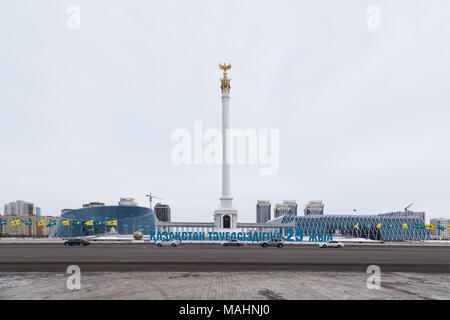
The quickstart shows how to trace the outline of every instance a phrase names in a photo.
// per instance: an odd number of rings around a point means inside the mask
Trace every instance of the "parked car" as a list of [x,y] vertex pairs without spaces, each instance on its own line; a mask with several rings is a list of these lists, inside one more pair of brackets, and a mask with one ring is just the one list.
[[175,247],[179,245],[180,243],[180,241],[172,239],[164,239],[162,240],[158,240],[155,242],[158,247],[168,246]]
[[265,248],[266,247],[275,247],[282,248],[284,245],[284,240],[280,239],[271,239],[267,241],[264,241],[260,242],[260,245]]
[[64,245],[67,246],[86,246],[90,244],[90,242],[84,239],[79,239],[80,238],[76,239],[70,239],[64,242]]
[[230,246],[241,247],[246,245],[246,243],[235,239],[233,239],[226,242],[224,242],[223,241],[222,246],[227,247],[225,246]]
[[344,244],[338,241],[334,241],[334,240],[332,241],[321,243],[319,245],[320,248],[325,248],[329,247],[334,248],[340,248],[344,246]]

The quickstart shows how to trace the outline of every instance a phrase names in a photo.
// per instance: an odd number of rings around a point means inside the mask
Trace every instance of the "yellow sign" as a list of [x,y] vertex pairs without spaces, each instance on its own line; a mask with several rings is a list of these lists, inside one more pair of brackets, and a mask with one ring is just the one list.
[[12,220],[10,223],[11,226],[19,226],[20,224],[20,220]]
[[107,225],[116,226],[117,226],[117,220],[113,220],[111,221],[107,221]]
[[65,220],[61,222],[63,223],[61,224],[68,226],[70,224],[70,220]]
[[90,226],[94,225],[93,224],[93,220],[90,220],[86,222],[85,225]]
[[435,230],[436,228],[436,226],[434,225],[426,224],[426,229],[429,230]]
[[408,226],[405,222],[403,225],[403,229],[408,229]]
[[358,223],[353,227],[359,230],[359,223]]
[[44,226],[45,224],[45,220],[41,220],[37,222],[37,225],[40,226]]
[[376,228],[381,229],[382,225],[381,223],[377,225]]

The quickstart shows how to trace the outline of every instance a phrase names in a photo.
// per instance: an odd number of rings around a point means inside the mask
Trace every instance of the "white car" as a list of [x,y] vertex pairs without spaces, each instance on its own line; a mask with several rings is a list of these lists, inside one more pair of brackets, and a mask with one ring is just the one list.
[[320,243],[319,246],[321,248],[325,248],[329,247],[334,248],[339,248],[344,247],[344,244],[338,241],[332,241],[328,242]]
[[179,245],[180,243],[180,241],[172,239],[164,239],[162,240],[158,240],[155,242],[158,247],[168,246],[175,247]]
[[280,248],[284,247],[284,239],[274,239],[276,238],[265,241],[260,242],[260,244],[263,248],[270,247],[276,247]]

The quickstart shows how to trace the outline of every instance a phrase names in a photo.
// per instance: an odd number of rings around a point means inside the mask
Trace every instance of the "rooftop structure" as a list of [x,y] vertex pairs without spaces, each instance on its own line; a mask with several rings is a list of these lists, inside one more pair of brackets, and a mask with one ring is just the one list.
[[119,206],[138,206],[138,204],[135,200],[135,199],[130,197],[128,198],[120,198],[119,202]]
[[91,203],[83,204],[82,207],[85,208],[89,208],[94,207],[105,206],[105,204],[100,202],[89,202]]

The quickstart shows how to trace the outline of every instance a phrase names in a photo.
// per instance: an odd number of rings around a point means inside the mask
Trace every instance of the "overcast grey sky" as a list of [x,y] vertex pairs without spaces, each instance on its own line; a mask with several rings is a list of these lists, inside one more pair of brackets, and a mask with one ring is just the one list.
[[[280,129],[280,169],[277,175],[261,176],[258,166],[238,165],[232,167],[232,192],[241,222],[254,222],[256,199],[269,199],[273,203],[288,199],[297,199],[301,211],[308,200],[324,200],[326,213],[350,213],[354,207],[365,214],[398,210],[413,202],[411,209],[427,211],[427,217],[450,216],[450,125],[450,2],[446,0],[413,1],[409,0],[279,1],[248,0],[244,1],[187,1],[107,0],[36,1],[10,0],[0,4],[0,205],[19,199],[35,202],[46,215],[59,215],[62,208],[78,208],[84,202],[99,201],[114,205],[122,195],[135,197],[141,205],[147,205],[145,193],[151,192],[168,200],[174,221],[211,221],[221,193],[221,171],[218,165],[174,165],[171,160],[171,133],[178,128],[193,129],[193,121],[201,120],[206,128],[219,128],[221,119],[219,62],[231,62],[231,127]],[[67,7],[72,3],[81,7],[81,30],[71,30],[66,27]],[[371,30],[366,27],[367,7],[373,3],[381,8],[381,30]]]

